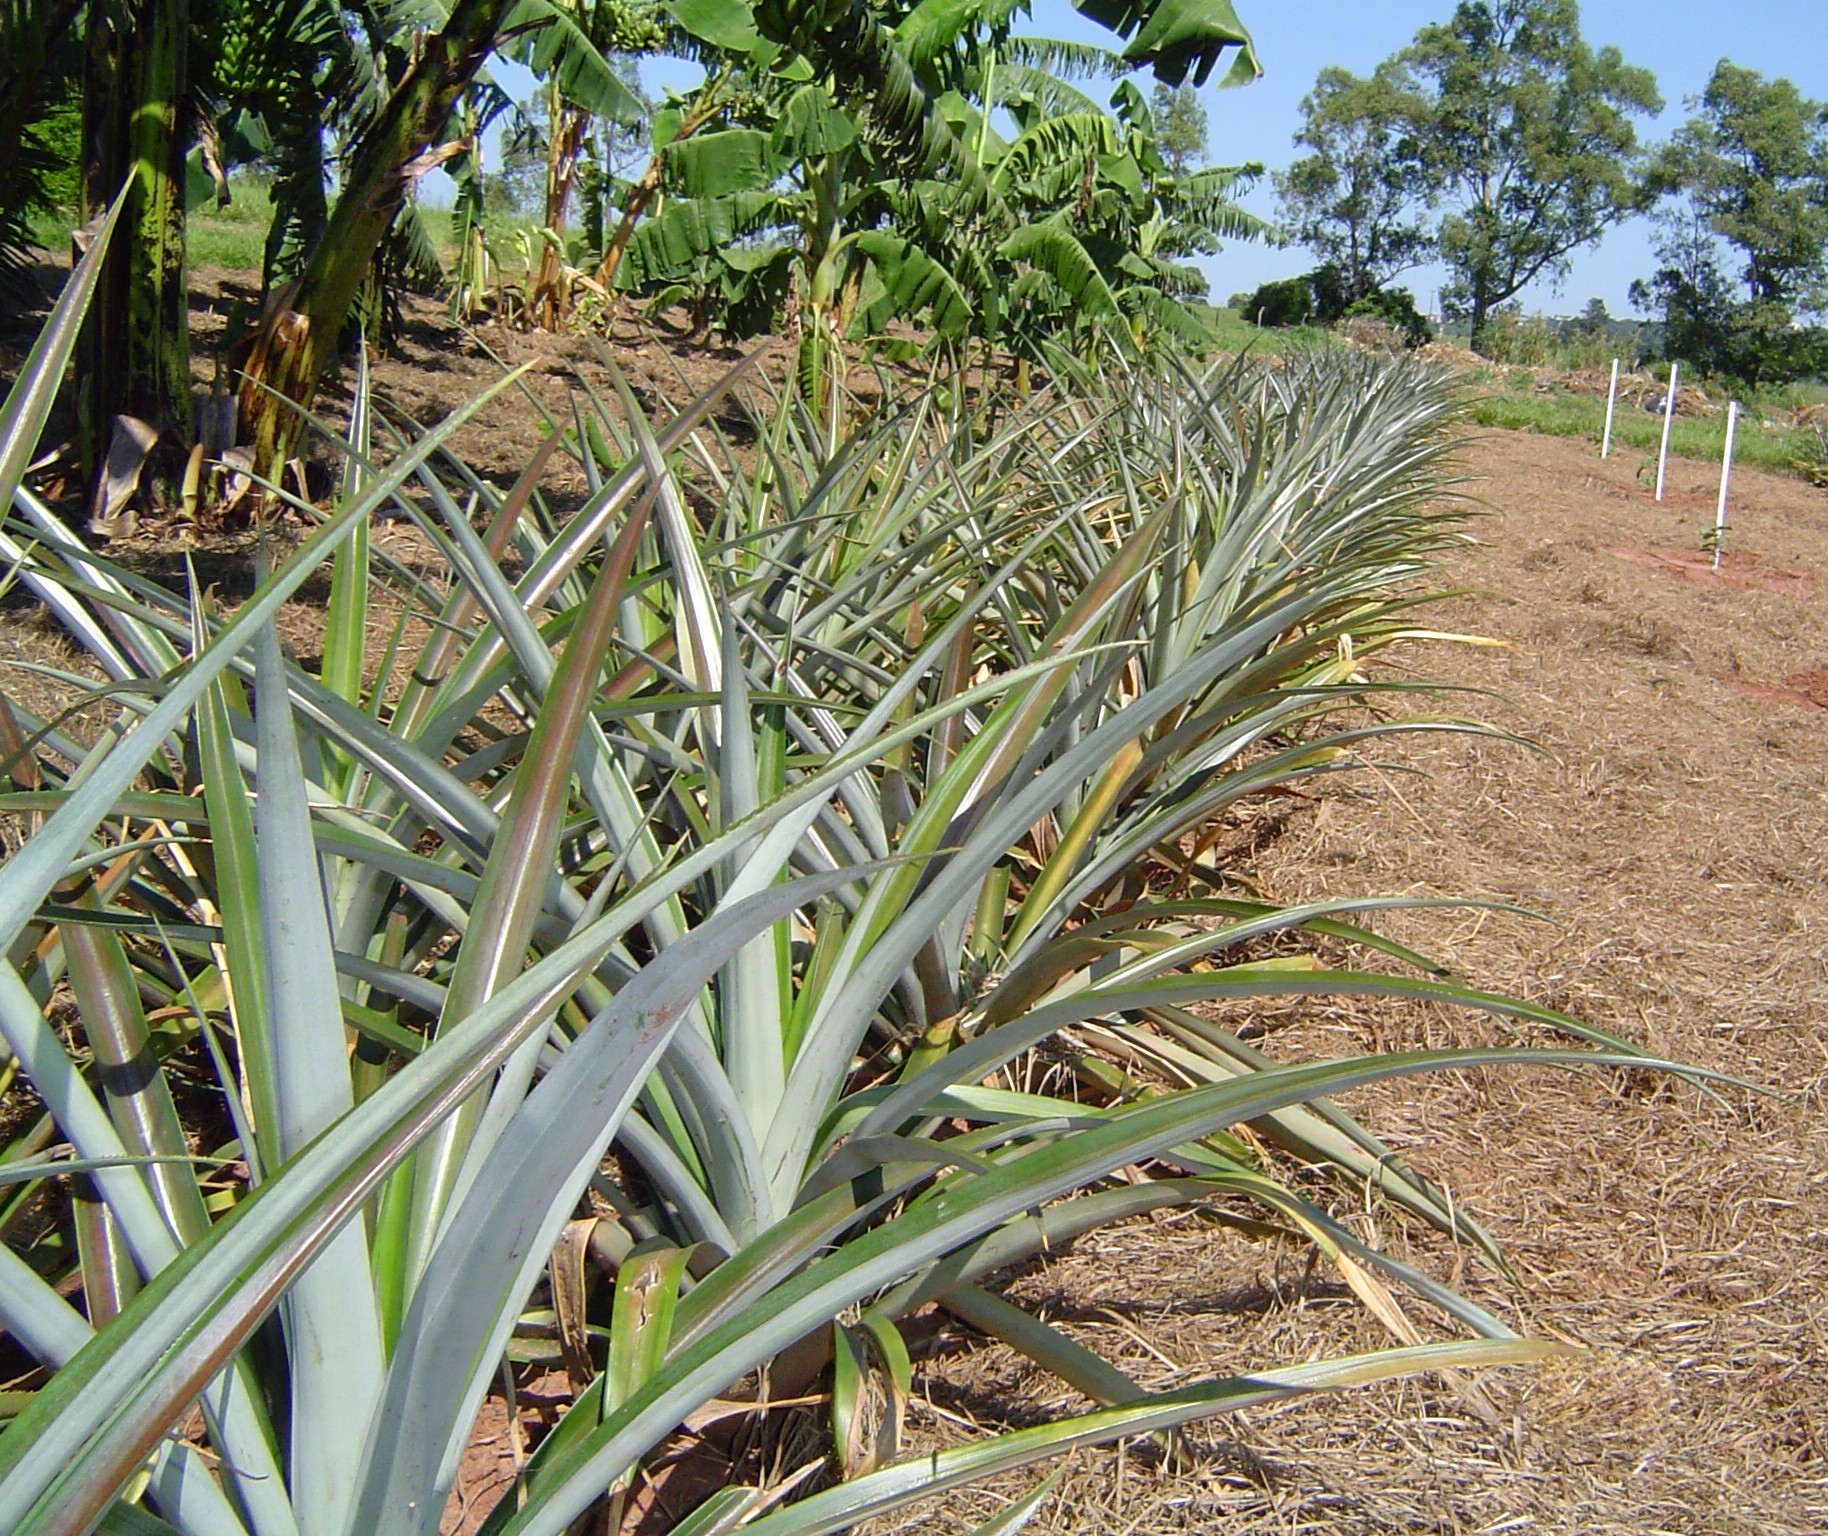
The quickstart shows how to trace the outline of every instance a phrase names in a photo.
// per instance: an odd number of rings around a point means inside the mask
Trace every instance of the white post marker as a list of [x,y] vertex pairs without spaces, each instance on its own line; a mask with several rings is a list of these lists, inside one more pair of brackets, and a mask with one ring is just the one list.
[[1672,361],[1664,418],[1659,456],[1655,500],[1660,503],[1664,497],[1667,458],[1670,435],[1677,395],[1679,364]]
[[1612,360],[1611,372],[1602,448],[1602,460],[1609,456],[1610,445],[1612,434],[1619,373],[1620,360],[1616,357]]
[[1738,404],[1734,400],[1729,407],[1716,518],[1712,559],[1713,569],[1718,570],[1721,564],[1724,535],[1727,525],[1726,519],[1729,481],[1733,455],[1738,411]]

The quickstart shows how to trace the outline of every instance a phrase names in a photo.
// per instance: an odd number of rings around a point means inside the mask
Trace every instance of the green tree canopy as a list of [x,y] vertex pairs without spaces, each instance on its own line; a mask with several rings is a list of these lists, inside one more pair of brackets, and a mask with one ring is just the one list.
[[1196,88],[1190,85],[1170,86],[1158,80],[1152,93],[1150,106],[1154,124],[1156,148],[1167,167],[1178,178],[1205,164],[1208,148],[1208,117]]
[[1415,131],[1423,170],[1434,195],[1447,207],[1440,228],[1440,252],[1455,276],[1446,296],[1471,317],[1475,349],[1490,311],[1538,278],[1564,275],[1572,255],[1643,204],[1634,116],[1658,112],[1663,107],[1651,72],[1626,64],[1617,48],[1592,49],[1582,37],[1576,0],[1464,0],[1447,23],[1423,28],[1399,60],[1413,83],[1419,105]]
[[1663,213],[1658,251],[1662,264],[1650,283],[1634,289],[1637,300],[1664,313],[1667,349],[1704,369],[1756,381],[1796,377],[1822,367],[1827,350],[1820,335],[1796,323],[1828,310],[1828,105],[1805,99],[1788,79],[1766,80],[1757,72],[1721,59],[1702,95],[1689,101],[1694,113],[1659,160],[1659,183],[1681,199]]
[[1366,79],[1335,67],[1325,68],[1301,106],[1303,122],[1295,142],[1311,151],[1274,178],[1282,207],[1284,233],[1338,270],[1349,302],[1375,294],[1400,273],[1428,259],[1435,247],[1424,205],[1427,187],[1417,128],[1425,108],[1395,61],[1388,61]]
[[1807,100],[1788,79],[1772,80],[1722,59],[1697,103],[1698,111],[1678,133],[1665,162],[1711,229],[1742,257],[1742,277],[1751,299],[1816,309],[1822,305],[1828,289],[1828,104]]

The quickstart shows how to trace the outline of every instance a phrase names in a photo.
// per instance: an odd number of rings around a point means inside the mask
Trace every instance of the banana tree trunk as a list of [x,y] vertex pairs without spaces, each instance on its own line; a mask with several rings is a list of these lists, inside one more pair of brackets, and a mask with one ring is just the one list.
[[288,401],[307,407],[334,355],[341,329],[375,254],[416,176],[426,167],[416,164],[449,118],[457,98],[480,68],[514,0],[456,0],[443,31],[428,38],[381,113],[355,143],[337,203],[295,282],[275,291],[246,343],[240,401],[245,443],[252,449],[257,471],[269,475],[291,455],[303,423]]
[[642,215],[658,191],[664,162],[662,153],[657,151],[652,156],[642,175],[630,188],[625,198],[624,209],[615,234],[595,275],[596,282],[612,294],[615,277],[629,241]]
[[155,502],[168,502],[192,438],[185,227],[185,130],[188,0],[138,0],[120,11],[118,27],[98,23],[84,36],[84,221],[106,209],[125,183],[127,199],[83,333],[78,403],[78,452],[91,485],[99,475],[118,416],[137,418],[156,434],[148,493]]
[[588,113],[562,99],[555,88],[549,118],[551,126],[542,253],[531,307],[533,324],[548,331],[557,331],[566,318],[567,299],[563,277],[564,262],[562,244],[569,217],[581,149],[588,124]]
[[[663,172],[666,145],[654,151],[642,175],[630,188],[625,198],[623,213],[615,234],[595,274],[595,281],[612,295],[615,276],[629,241],[642,215],[659,190]],[[726,67],[707,82],[682,120],[669,145],[683,142],[716,118],[723,109],[722,88],[733,73]]]

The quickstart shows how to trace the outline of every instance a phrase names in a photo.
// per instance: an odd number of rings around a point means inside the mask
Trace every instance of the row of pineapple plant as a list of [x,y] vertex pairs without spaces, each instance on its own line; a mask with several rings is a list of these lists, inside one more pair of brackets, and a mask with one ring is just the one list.
[[[505,492],[467,470],[451,443],[487,395],[430,431],[388,429],[359,378],[347,431],[317,428],[344,468],[329,510],[292,503],[311,531],[231,613],[195,586],[163,587],[85,545],[33,493],[24,475],[95,275],[82,265],[8,400],[0,427],[0,557],[87,656],[67,716],[0,701],[0,809],[27,837],[0,874],[0,1037],[39,1106],[7,1151],[0,1327],[36,1364],[0,1438],[0,1529],[282,1536],[436,1531],[483,1399],[583,1251],[615,1272],[614,1298],[573,1336],[577,1396],[487,1521],[499,1536],[568,1531],[715,1398],[829,1388],[837,1473],[814,1491],[729,1485],[679,1530],[832,1531],[969,1478],[1281,1396],[1439,1366],[1526,1361],[1551,1351],[1436,1279],[1373,1250],[1254,1148],[1283,1146],[1503,1259],[1477,1226],[1327,1097],[1372,1081],[1502,1060],[1621,1063],[1642,1057],[1566,1017],[1480,991],[1376,934],[1367,895],[1291,908],[1237,898],[1210,856],[1210,831],[1241,799],[1345,768],[1388,731],[1472,728],[1458,719],[1406,719],[1399,688],[1366,680],[1367,657],[1419,633],[1413,588],[1461,531],[1450,488],[1451,387],[1414,365],[1325,354],[1286,367],[1149,365],[1100,382],[1056,357],[1051,384],[990,423],[916,388],[843,437],[788,398],[755,406],[753,445],[726,442],[716,423],[745,370],[675,410],[587,394]],[[1104,1223],[1189,1204],[1330,1253],[1375,1307],[1405,1289],[1439,1324],[1436,1342],[1258,1371],[1158,1395],[996,1293],[995,1272]],[[1100,1405],[1094,1412],[910,1460],[861,1407],[867,1377],[893,1399],[914,1379],[899,1324],[931,1302],[1022,1350]],[[1200,1011],[1214,999],[1387,993],[1507,1015],[1566,1034],[1569,1046],[1274,1062]],[[1101,1095],[1011,1069],[1062,1040],[1114,1047]],[[322,661],[304,667],[278,643],[279,608],[327,569]],[[1352,941],[1381,968],[1260,957],[1261,940],[1302,933]],[[368,532],[382,512],[416,525],[437,572],[393,563]],[[560,517],[539,490],[552,456],[575,456],[591,494]]]

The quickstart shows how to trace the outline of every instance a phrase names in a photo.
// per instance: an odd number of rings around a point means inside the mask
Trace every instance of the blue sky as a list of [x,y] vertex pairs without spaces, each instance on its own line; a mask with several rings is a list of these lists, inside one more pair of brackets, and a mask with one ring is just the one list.
[[[1232,0],[1241,20],[1254,37],[1265,75],[1250,86],[1222,91],[1210,83],[1201,91],[1208,113],[1210,156],[1215,165],[1259,161],[1269,170],[1284,168],[1294,156],[1292,138],[1300,123],[1299,104],[1324,66],[1337,65],[1362,75],[1408,43],[1420,27],[1449,17],[1454,0]],[[1582,31],[1591,46],[1617,46],[1627,62],[1651,69],[1667,106],[1658,120],[1640,120],[1640,141],[1665,140],[1687,116],[1686,98],[1699,95],[1721,56],[1771,77],[1788,77],[1809,99],[1828,99],[1828,0],[1743,0],[1731,7],[1691,0],[1583,0]],[[1613,230],[1598,247],[1578,252],[1560,290],[1538,283],[1519,296],[1526,310],[1574,314],[1596,295],[1619,317],[1629,313],[1627,289],[1654,268],[1649,224],[1640,219]],[[1233,243],[1206,264],[1215,300],[1309,269],[1313,259],[1306,251]],[[1066,0],[1034,0],[1028,34],[1110,44],[1113,35],[1080,17]],[[1401,278],[1427,310],[1444,273],[1424,268]],[[689,84],[698,71],[675,63],[657,63],[645,70],[651,89],[665,83]],[[1275,216],[1275,201],[1267,174],[1243,204],[1266,219]],[[517,70],[496,71],[511,91]]]

